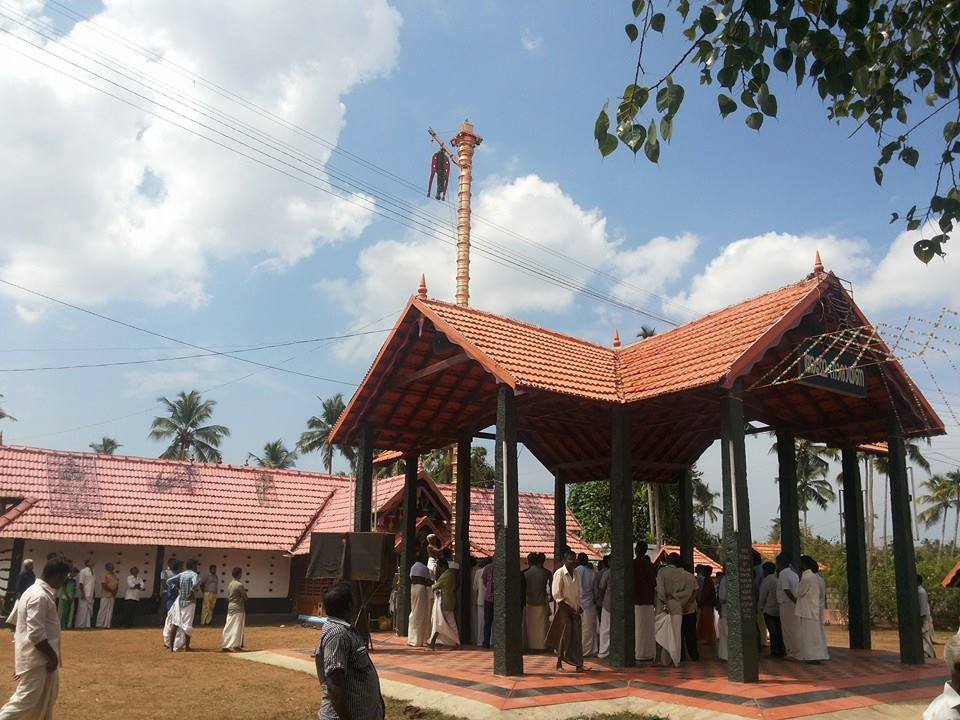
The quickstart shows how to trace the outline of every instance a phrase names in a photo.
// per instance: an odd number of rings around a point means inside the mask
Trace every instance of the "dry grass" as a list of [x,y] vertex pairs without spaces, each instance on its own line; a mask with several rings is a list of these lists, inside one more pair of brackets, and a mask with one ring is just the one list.
[[[306,720],[315,718],[322,694],[316,677],[267,665],[244,662],[219,652],[220,628],[196,628],[193,642],[196,652],[173,654],[161,647],[159,628],[71,631],[64,634],[60,694],[57,717],[138,720],[184,716],[185,707],[193,706],[187,714],[201,716],[208,720]],[[246,641],[249,650],[313,647],[317,641],[317,631],[295,627],[248,627]],[[12,642],[0,642],[0,697],[7,697],[12,690]],[[874,649],[898,650],[897,633],[892,630],[873,631]],[[844,647],[848,639],[844,628],[827,627],[829,644]],[[387,717],[391,720],[403,719],[404,703],[387,700]],[[439,713],[426,712],[422,720],[450,720]]]

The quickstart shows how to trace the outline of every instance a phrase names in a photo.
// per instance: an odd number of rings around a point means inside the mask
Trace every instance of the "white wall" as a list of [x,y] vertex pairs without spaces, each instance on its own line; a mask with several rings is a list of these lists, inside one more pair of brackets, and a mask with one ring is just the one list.
[[[165,561],[171,557],[185,561],[191,558],[197,558],[201,576],[207,573],[209,565],[215,564],[220,578],[219,596],[224,597],[232,569],[238,566],[244,569],[243,578],[250,598],[283,598],[288,596],[290,559],[278,552],[250,551],[230,549],[185,548],[166,546]],[[33,558],[39,575],[48,553],[61,552],[76,566],[80,568],[88,557],[92,558],[96,579],[95,595],[100,596],[100,582],[106,562],[112,562],[123,583],[131,567],[136,565],[145,581],[146,595],[152,593],[155,567],[155,546],[147,546],[83,543],[64,543],[26,539],[23,558]],[[12,545],[12,541],[4,540],[0,548]]]

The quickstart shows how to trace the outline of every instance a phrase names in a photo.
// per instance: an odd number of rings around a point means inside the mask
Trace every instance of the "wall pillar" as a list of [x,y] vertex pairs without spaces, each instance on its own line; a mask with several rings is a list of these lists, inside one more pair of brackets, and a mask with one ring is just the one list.
[[505,384],[498,384],[496,437],[494,523],[496,546],[494,560],[494,622],[493,626],[494,660],[494,674],[506,676],[523,675],[521,603],[517,453],[517,419],[516,400],[513,390]]
[[795,436],[791,431],[777,430],[778,480],[780,503],[781,533],[781,549],[790,553],[792,565],[798,568],[801,551],[800,514],[797,484]]
[[759,674],[759,642],[753,590],[752,546],[747,486],[743,404],[739,381],[721,400],[721,461],[723,492],[723,541],[726,559],[728,651],[728,678],[736,682],[757,682]]
[[611,667],[620,668],[635,665],[634,571],[632,547],[633,543],[632,511],[633,503],[633,471],[630,420],[629,410],[626,406],[616,405],[612,412],[611,459],[610,485],[611,515],[610,585],[611,607],[610,649],[609,660]]
[[871,633],[867,562],[865,543],[865,518],[861,479],[856,449],[852,447],[844,447],[841,452],[842,465],[846,560],[846,567],[848,587],[848,620],[849,642],[851,649],[871,650]]
[[457,445],[457,468],[455,510],[456,514],[455,539],[455,560],[459,566],[459,587],[456,608],[456,616],[462,642],[469,638],[469,630],[471,626],[471,612],[473,607],[471,587],[472,583],[472,570],[470,566],[470,551],[469,534],[471,499],[471,450],[472,436],[468,434],[459,439]]
[[677,480],[678,484],[680,513],[679,532],[680,555],[683,564],[693,566],[694,534],[693,485],[688,471],[683,471],[678,474]]
[[554,557],[557,563],[554,569],[558,569],[561,563],[564,549],[567,544],[566,513],[566,482],[562,470],[554,470]]
[[397,609],[397,630],[399,635],[406,636],[408,632],[411,593],[410,570],[415,561],[417,549],[416,527],[418,508],[419,471],[418,464],[418,454],[404,454],[404,491],[402,505],[402,538],[399,568],[400,590]]
[[373,430],[370,425],[364,424],[358,450],[354,505],[354,532],[371,532],[373,469]]
[[901,662],[905,664],[924,664],[924,659],[920,622],[914,543],[911,524],[912,513],[906,464],[906,450],[902,427],[897,416],[892,413],[888,419],[888,455],[893,537],[893,550],[897,595],[898,618]]

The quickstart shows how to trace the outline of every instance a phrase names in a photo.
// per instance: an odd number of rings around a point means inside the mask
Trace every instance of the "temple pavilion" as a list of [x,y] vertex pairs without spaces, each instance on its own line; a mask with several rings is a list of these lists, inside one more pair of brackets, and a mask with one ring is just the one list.
[[[756,683],[759,664],[752,582],[750,512],[745,435],[757,432],[777,433],[782,544],[796,559],[801,554],[794,440],[802,438],[841,449],[842,459],[851,649],[871,648],[862,487],[855,448],[865,443],[888,443],[901,663],[923,664],[904,439],[944,434],[943,423],[858,307],[839,277],[825,270],[818,255],[812,272],[798,282],[712,313],[664,333],[630,344],[606,347],[509,318],[429,298],[423,279],[331,434],[332,443],[360,445],[353,525],[358,532],[371,529],[374,449],[401,451],[407,459],[401,602],[409,602],[408,572],[415,547],[417,455],[456,443],[458,463],[455,552],[462,567],[469,561],[469,451],[474,438],[495,439],[495,612],[493,670],[496,675],[522,675],[517,454],[519,442],[553,474],[555,554],[566,541],[566,484],[597,480],[611,483],[611,667],[634,665],[632,483],[639,482],[678,483],[681,509],[681,553],[690,559],[693,552],[693,504],[687,471],[711,444],[721,441],[724,552],[728,579],[729,679]],[[464,583],[459,607],[469,608],[469,583]]]

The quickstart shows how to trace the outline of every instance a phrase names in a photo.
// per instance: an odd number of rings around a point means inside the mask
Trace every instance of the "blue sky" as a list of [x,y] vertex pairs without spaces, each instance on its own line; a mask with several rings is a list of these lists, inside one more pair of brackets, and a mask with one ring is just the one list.
[[[624,149],[602,160],[591,137],[598,109],[631,79],[636,56],[623,31],[630,3],[576,4],[419,2],[289,5],[267,12],[242,2],[226,12],[212,4],[168,3],[161,7],[127,0],[81,7],[103,28],[120,33],[420,186],[418,193],[334,154],[330,163],[449,221],[450,209],[423,198],[431,153],[428,125],[449,136],[466,116],[485,139],[475,163],[478,213],[621,279],[612,284],[480,225],[478,237],[499,240],[629,302],[681,320],[702,312],[803,277],[818,247],[827,266],[853,282],[855,295],[874,320],[902,324],[908,316],[960,305],[949,261],[924,268],[908,257],[912,239],[887,222],[889,215],[930,193],[931,165],[890,169],[883,189],[874,185],[875,137],[829,123],[817,95],[780,77],[775,82],[781,116],[754,134],[739,115],[719,119],[714,90],[700,88],[692,67],[676,74],[688,92],[658,167]],[[0,186],[0,277],[189,342],[219,349],[341,334],[355,327],[388,328],[424,271],[433,296],[449,298],[454,270],[453,249],[329,197],[63,78],[4,47],[0,90],[16,94],[15,110],[0,121],[0,158],[15,169]],[[127,454],[155,455],[163,448],[146,437],[157,397],[196,387],[218,401],[217,420],[232,427],[223,454],[233,464],[278,436],[291,445],[319,405],[316,396],[353,392],[377,348],[377,335],[363,342],[320,344],[252,353],[257,360],[347,382],[341,385],[262,370],[225,358],[84,370],[0,374],[4,407],[20,421],[0,425],[5,442],[78,450],[105,434],[118,438]],[[0,294],[0,369],[141,359],[183,353],[170,344],[12,291]],[[617,327],[626,339],[643,324],[666,325],[555,289],[479,260],[473,266],[474,304],[606,343]],[[325,160],[327,151],[122,48],[85,23],[75,27],[54,11],[23,0],[22,12],[82,41]],[[751,442],[749,464],[755,534],[763,534],[778,505],[767,438]],[[955,423],[947,403],[960,406],[960,376],[943,359],[931,363],[945,395],[938,393],[922,365],[906,363],[947,423]],[[651,40],[645,66],[655,78],[681,51],[675,15],[669,14],[666,34]],[[525,490],[553,487],[546,471],[524,453],[521,477]],[[960,444],[948,438],[936,441],[937,470],[956,468]],[[836,509],[810,515],[815,532],[837,534]],[[714,449],[701,462],[711,486],[720,489]],[[319,469],[319,457],[304,457],[300,467]],[[46,44],[14,23],[21,36]],[[669,303],[636,291],[645,287]]]

